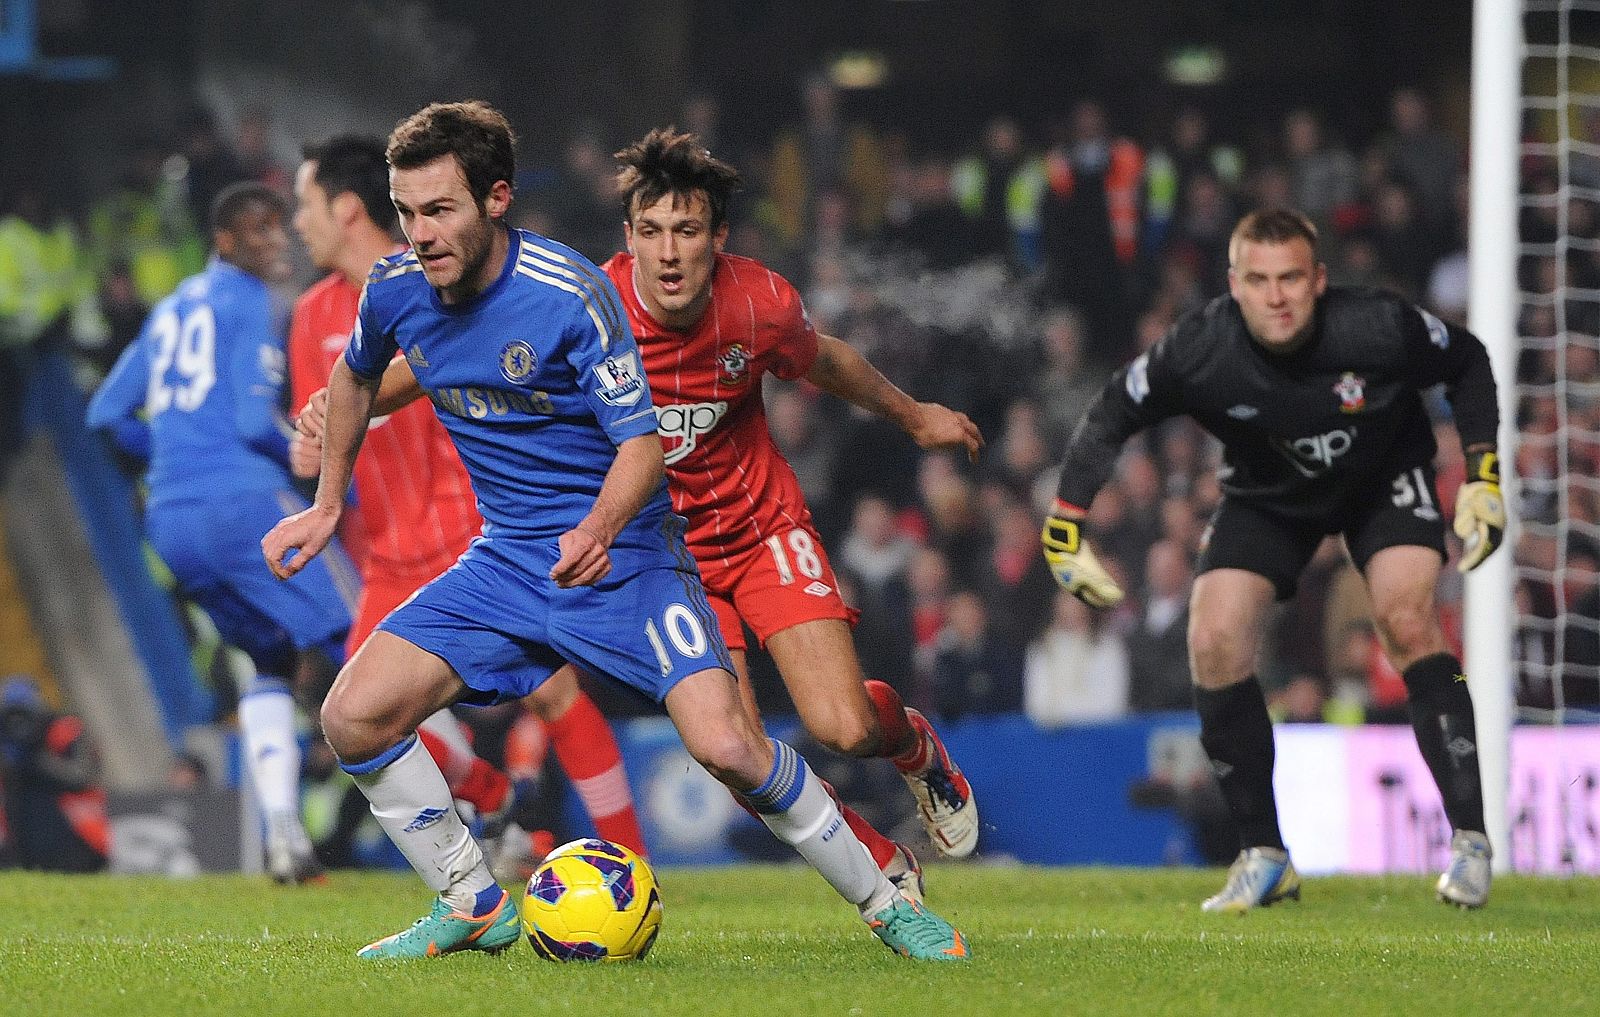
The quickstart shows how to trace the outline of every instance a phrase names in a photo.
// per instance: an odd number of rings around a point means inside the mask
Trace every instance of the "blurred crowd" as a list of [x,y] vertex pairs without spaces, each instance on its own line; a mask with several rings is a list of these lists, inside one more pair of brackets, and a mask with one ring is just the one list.
[[[907,392],[969,412],[990,442],[979,464],[919,451],[898,431],[802,384],[771,384],[766,395],[771,428],[800,478],[849,597],[864,612],[856,637],[868,672],[896,686],[910,703],[945,718],[1021,710],[1045,728],[1191,706],[1184,633],[1196,550],[1218,497],[1216,444],[1188,420],[1174,420],[1129,442],[1089,521],[1103,559],[1131,595],[1118,609],[1097,614],[1058,592],[1039,553],[1038,528],[1056,485],[1056,463],[1077,420],[1112,371],[1162,336],[1179,315],[1226,291],[1227,239],[1238,217],[1255,207],[1295,206],[1318,223],[1332,282],[1388,286],[1449,320],[1466,321],[1465,146],[1434,122],[1428,96],[1410,87],[1393,93],[1386,128],[1372,137],[1345,137],[1323,110],[1298,109],[1272,124],[1238,113],[1217,124],[1197,106],[1119,124],[1092,98],[1037,124],[998,114],[973,135],[930,147],[851,115],[849,97],[818,77],[803,84],[791,122],[726,124],[714,98],[694,97],[676,120],[746,175],[728,250],[762,259],[800,286],[817,329],[850,342]],[[1594,630],[1600,513],[1600,159],[1572,162],[1568,191],[1554,156],[1529,155],[1524,164],[1523,355],[1520,365],[1524,534],[1517,551],[1521,705],[1544,709],[1600,704],[1600,642]],[[231,125],[197,109],[174,137],[138,143],[117,186],[76,208],[58,207],[46,180],[10,180],[0,201],[0,412],[13,412],[28,358],[42,346],[70,350],[87,386],[136,334],[149,307],[204,262],[204,212],[223,185],[250,177],[287,190],[291,172],[267,108],[252,108]],[[1338,543],[1327,541],[1277,622],[1260,675],[1283,720],[1404,720],[1404,685],[1379,650],[1364,593]],[[622,241],[610,153],[631,139],[602,123],[577,123],[557,156],[522,171],[512,218],[603,261]],[[1447,519],[1463,470],[1459,444],[1440,400],[1439,480]],[[1449,569],[1439,594],[1452,635],[1460,635],[1460,583]],[[782,709],[780,683],[756,660],[762,697]],[[17,422],[7,420],[0,455],[16,444]],[[641,705],[618,693],[604,705],[625,712]]]

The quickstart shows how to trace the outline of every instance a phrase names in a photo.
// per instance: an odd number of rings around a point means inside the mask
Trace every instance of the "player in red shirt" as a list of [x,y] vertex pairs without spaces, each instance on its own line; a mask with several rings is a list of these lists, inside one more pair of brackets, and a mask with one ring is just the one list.
[[[792,285],[756,261],[721,253],[728,233],[725,207],[740,175],[705,151],[695,136],[661,128],[618,154],[627,247],[603,266],[620,292],[645,363],[658,416],[674,509],[690,521],[686,538],[735,661],[746,708],[757,715],[746,662],[742,619],[772,655],[809,733],[843,755],[890,758],[908,782],[931,840],[942,854],[963,858],[974,850],[978,837],[977,811],[970,787],[927,720],[882,682],[865,680],[849,631],[857,613],[845,605],[796,477],[770,436],[761,393],[761,375],[805,379],[825,391],[897,423],[924,449],[961,448],[974,458],[984,442],[967,416],[934,403],[917,402],[892,384],[846,342],[815,332]],[[915,859],[849,809],[842,811],[883,870],[904,886],[908,869],[921,882]]]
[[[365,583],[347,647],[352,654],[385,615],[452,564],[482,528],[474,493],[444,428],[428,405],[422,402],[373,420],[355,466],[354,484],[366,541],[358,562]],[[391,233],[397,215],[388,195],[388,171],[381,139],[345,136],[307,149],[295,183],[297,207],[294,223],[318,268],[332,273],[305,292],[295,306],[288,346],[293,405],[307,405],[327,384],[334,363],[344,351],[356,319],[361,289],[375,261],[399,249]],[[644,847],[620,753],[609,725],[570,671],[546,682],[529,699],[529,706],[543,724],[558,758],[586,806],[600,836],[643,853]],[[418,734],[445,775],[453,795],[472,804],[483,816],[505,814],[513,798],[508,777],[475,754],[456,719],[446,710],[425,720]],[[300,435],[290,449],[296,474],[313,478],[320,470],[320,442]]]

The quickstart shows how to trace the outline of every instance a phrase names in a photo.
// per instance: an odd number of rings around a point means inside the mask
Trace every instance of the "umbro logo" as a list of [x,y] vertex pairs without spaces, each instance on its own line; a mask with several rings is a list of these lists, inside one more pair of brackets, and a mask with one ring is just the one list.
[[804,592],[813,596],[820,597],[824,597],[833,592],[831,587],[819,581],[814,581],[804,588]]
[[402,832],[417,832],[435,824],[447,814],[447,810],[440,808],[425,808],[419,812],[415,818],[404,828]]
[[1230,417],[1237,420],[1248,420],[1257,416],[1260,412],[1258,408],[1243,404],[1239,404],[1227,409],[1226,414]]
[[1458,762],[1476,753],[1476,747],[1474,742],[1462,736],[1458,736],[1445,745],[1447,753]]

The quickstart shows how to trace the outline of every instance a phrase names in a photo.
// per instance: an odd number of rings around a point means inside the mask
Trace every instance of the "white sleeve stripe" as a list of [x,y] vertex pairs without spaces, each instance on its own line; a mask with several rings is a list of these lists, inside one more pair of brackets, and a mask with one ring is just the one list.
[[645,409],[621,418],[613,422],[611,426],[616,427],[630,422],[641,417],[654,414],[656,409],[652,406]]

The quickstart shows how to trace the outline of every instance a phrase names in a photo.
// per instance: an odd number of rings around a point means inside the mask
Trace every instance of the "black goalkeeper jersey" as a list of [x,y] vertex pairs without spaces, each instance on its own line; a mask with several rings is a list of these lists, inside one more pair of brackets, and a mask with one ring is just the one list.
[[1114,374],[1078,424],[1066,454],[1058,495],[1067,503],[1086,508],[1110,475],[1122,444],[1133,434],[1165,418],[1187,413],[1224,444],[1224,463],[1218,478],[1227,497],[1248,499],[1280,515],[1311,519],[1340,511],[1352,495],[1363,495],[1378,481],[1386,485],[1399,468],[1430,463],[1437,449],[1420,392],[1445,383],[1463,446],[1495,443],[1498,424],[1496,393],[1488,353],[1471,332],[1450,326],[1392,293],[1375,289],[1330,287],[1318,302],[1311,339],[1289,354],[1272,353],[1250,336],[1237,303],[1226,295],[1182,317],[1158,344]]

